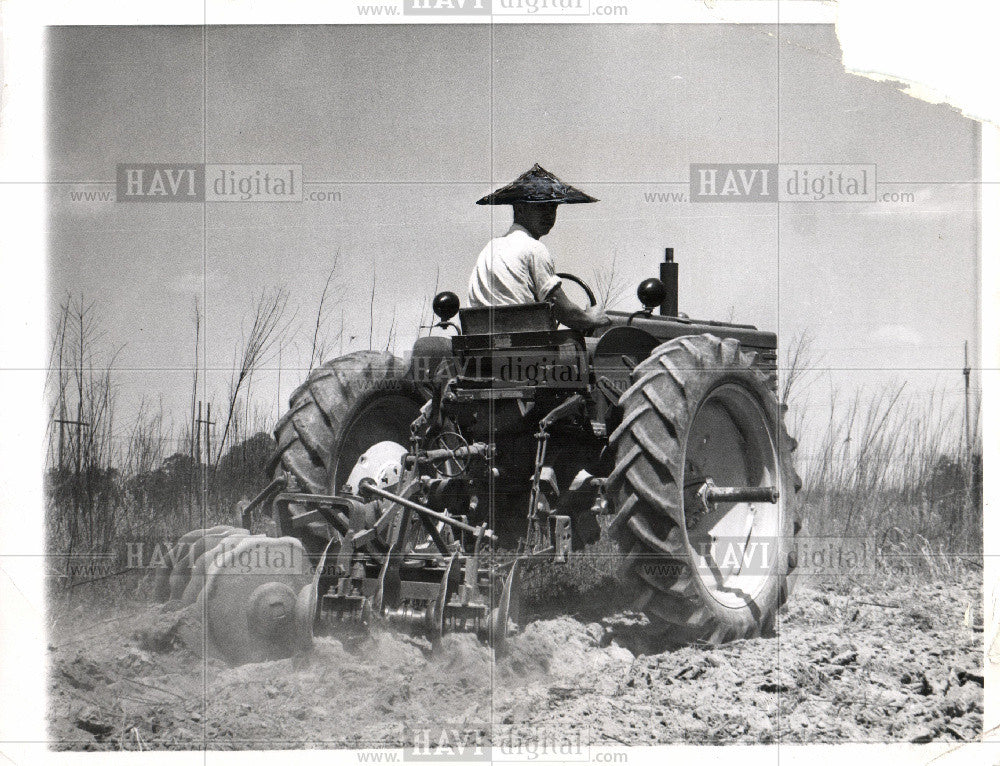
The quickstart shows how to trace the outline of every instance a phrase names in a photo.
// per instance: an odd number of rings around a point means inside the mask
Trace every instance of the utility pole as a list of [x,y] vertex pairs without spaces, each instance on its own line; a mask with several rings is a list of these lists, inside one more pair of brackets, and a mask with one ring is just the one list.
[[197,416],[194,422],[195,432],[193,441],[194,445],[192,457],[193,457],[196,465],[200,465],[202,453],[201,450],[201,440],[202,408],[202,403],[199,399],[197,403]]
[[211,434],[212,427],[214,423],[211,418],[211,402],[206,404],[206,465],[205,482],[203,492],[204,504],[203,513],[207,510],[209,485],[211,474],[212,457]]
[[[208,470],[211,465],[211,426],[215,424],[211,417],[211,403],[206,403],[206,414],[204,418],[202,416],[202,401],[198,400],[198,416],[196,422],[197,427],[196,434],[197,448],[196,467],[200,478],[202,475],[202,465],[201,434],[202,426],[205,426],[205,436],[206,450],[205,470],[204,477],[207,482]],[[205,486],[203,481],[200,494],[202,502],[202,510],[205,511]]]
[[974,463],[972,437],[972,428],[970,406],[970,384],[971,370],[968,352],[968,340],[964,344],[964,360],[963,373],[965,386],[964,397],[965,439],[966,444],[965,457],[966,463],[965,467],[966,479],[965,503],[967,511],[971,512],[973,505],[973,495],[975,490],[976,474],[976,467]]
[[60,475],[64,464],[64,433],[65,419],[57,419],[55,420],[59,425],[58,457],[58,468]]
[[211,417],[211,403],[209,402],[206,406],[207,411],[205,425],[206,423],[206,468],[210,470],[212,463],[211,429],[211,427],[215,424]]
[[[201,480],[202,472],[201,465],[202,461],[201,442],[202,410],[202,403],[199,399],[197,402],[197,416],[193,423],[194,431],[192,440],[193,446],[193,463],[195,471],[195,480],[191,489],[192,493],[190,506],[192,509],[195,507],[201,508]],[[189,528],[191,525],[191,520],[189,517]]]
[[76,429],[76,435],[77,453],[75,459],[75,473],[79,475],[81,468],[82,428],[89,428],[89,423],[79,419],[56,418],[52,421],[59,424],[59,467],[63,467],[64,432],[65,426],[74,426]]
[[80,485],[80,480],[82,469],[82,430],[89,427],[89,423],[78,417],[77,419],[59,418],[53,420],[60,425],[60,470],[63,465],[62,451],[65,426],[73,426],[76,430],[76,453],[74,461],[74,477],[72,489],[75,524],[78,520],[81,512]]
[[194,482],[190,488],[189,505],[189,518],[188,528],[192,526],[191,513],[196,506],[200,508],[201,444],[202,402],[197,400],[197,417],[194,416],[195,404],[193,399],[192,404],[192,420],[191,453],[192,462],[195,472]]
[[966,464],[971,476],[972,464],[972,435],[970,411],[970,381],[971,369],[969,364],[968,341],[966,340],[964,344],[964,365],[963,369],[964,381],[964,410],[965,432],[965,449]]

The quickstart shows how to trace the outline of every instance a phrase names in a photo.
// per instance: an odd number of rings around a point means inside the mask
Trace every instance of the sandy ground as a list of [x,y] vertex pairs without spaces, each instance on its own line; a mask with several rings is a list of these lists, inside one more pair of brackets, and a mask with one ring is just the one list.
[[976,571],[948,581],[930,582],[899,577],[865,584],[843,580],[803,583],[782,613],[777,637],[736,642],[720,647],[688,647],[664,651],[645,641],[640,619],[626,613],[596,621],[588,612],[601,606],[596,595],[589,610],[552,608],[536,613],[501,659],[469,634],[447,636],[438,653],[423,638],[385,631],[364,639],[319,638],[313,652],[292,659],[233,668],[197,656],[197,624],[181,615],[159,613],[142,605],[99,613],[78,604],[73,611],[54,612],[50,640],[50,730],[53,749],[388,747],[406,744],[423,726],[485,731],[494,743],[534,737],[590,746],[669,743],[868,742],[970,741],[981,735],[983,705],[981,579]]

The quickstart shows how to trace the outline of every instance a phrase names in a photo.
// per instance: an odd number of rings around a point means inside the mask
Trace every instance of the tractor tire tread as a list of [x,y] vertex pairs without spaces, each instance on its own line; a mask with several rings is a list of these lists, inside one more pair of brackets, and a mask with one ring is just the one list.
[[[610,438],[610,445],[620,457],[607,479],[607,494],[616,512],[608,529],[626,555],[619,576],[640,592],[638,602],[650,621],[652,629],[678,643],[714,643],[756,636],[773,625],[775,613],[787,597],[790,587],[783,572],[765,595],[764,614],[731,618],[720,615],[724,610],[712,608],[700,590],[684,527],[683,492],[678,484],[683,474],[684,440],[708,378],[738,374],[768,396],[774,412],[779,411],[769,374],[755,366],[756,355],[743,351],[738,341],[707,335],[681,337],[658,346],[632,373],[635,381],[622,396],[623,420]],[[802,485],[788,457],[795,444],[786,432],[779,416],[773,419],[784,486],[797,490]],[[785,499],[785,516],[794,515],[792,498]]]

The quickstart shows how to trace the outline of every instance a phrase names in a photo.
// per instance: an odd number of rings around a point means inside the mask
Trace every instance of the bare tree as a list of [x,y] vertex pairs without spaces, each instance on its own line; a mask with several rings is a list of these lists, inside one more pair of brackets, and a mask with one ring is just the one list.
[[190,425],[190,442],[188,452],[193,458],[195,455],[195,431],[197,427],[196,422],[196,408],[198,381],[199,375],[199,355],[200,333],[201,316],[199,304],[197,296],[194,297],[194,309],[193,313],[194,321],[194,352],[192,382],[192,391]]
[[234,420],[238,415],[238,404],[241,393],[249,400],[253,373],[267,363],[286,335],[294,317],[285,319],[288,297],[287,289],[281,287],[270,293],[263,291],[259,297],[249,331],[244,336],[234,355],[234,365],[228,393],[225,425],[216,448],[216,463],[227,445]]
[[396,329],[396,306],[394,305],[386,344],[385,351],[395,353]]
[[[115,389],[112,379],[112,371],[118,351],[108,354],[104,361],[98,361],[96,355],[105,334],[95,314],[93,302],[68,297],[60,306],[56,322],[51,356],[56,366],[49,378],[52,393],[49,470],[47,474],[49,505],[49,530],[51,543],[70,563],[74,552],[82,548],[86,552],[105,545],[113,538],[117,505],[114,496],[119,488],[115,483],[113,466]],[[54,451],[51,437],[58,431],[58,446]],[[71,565],[66,571],[71,581],[73,572]]]
[[610,265],[594,269],[594,290],[599,304],[607,308],[615,308],[623,299],[628,291],[628,285],[624,277],[617,267],[617,251],[612,256]]
[[812,379],[818,374],[818,365],[822,360],[814,354],[812,337],[806,329],[793,338],[786,351],[784,364],[781,369],[782,376],[780,394],[781,403],[788,406],[795,393],[802,389],[807,388]]
[[372,351],[373,345],[374,313],[374,309],[376,290],[376,272],[375,265],[373,262],[373,268],[372,283],[370,299],[370,313],[369,340],[368,349]]
[[[424,319],[428,302],[426,296],[422,301],[418,325],[418,335],[420,328],[428,327],[428,333],[432,329],[428,326],[435,322],[435,318],[433,312],[433,306],[431,311],[430,316],[426,323]],[[435,280],[431,300],[438,294],[440,274],[440,265],[437,265],[435,273]]]
[[[330,305],[327,299],[339,264],[340,254],[339,248],[335,255],[333,264],[327,276],[319,301],[313,328],[309,368],[310,372],[315,366],[323,363],[328,354],[331,344],[341,339],[343,332],[343,323],[337,332],[331,339],[324,331],[324,326],[327,321],[327,315]],[[340,285],[334,285],[337,298],[334,304],[342,302],[342,289]]]

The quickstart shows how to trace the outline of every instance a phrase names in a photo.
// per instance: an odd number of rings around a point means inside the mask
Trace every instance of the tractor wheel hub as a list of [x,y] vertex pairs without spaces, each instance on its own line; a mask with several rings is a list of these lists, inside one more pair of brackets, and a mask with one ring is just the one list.
[[371,446],[363,453],[355,464],[346,482],[346,486],[352,494],[357,494],[362,480],[371,479],[380,487],[391,487],[397,485],[401,477],[403,456],[407,453],[407,449],[398,443],[391,441],[382,441]]

